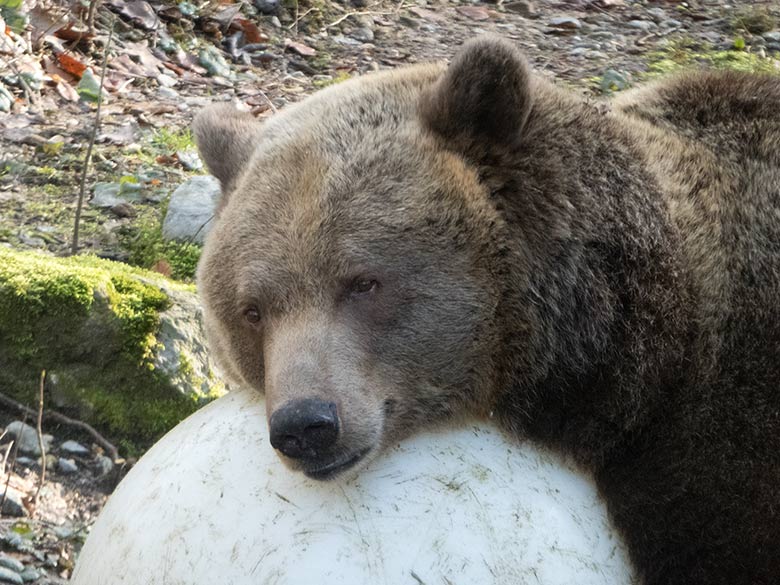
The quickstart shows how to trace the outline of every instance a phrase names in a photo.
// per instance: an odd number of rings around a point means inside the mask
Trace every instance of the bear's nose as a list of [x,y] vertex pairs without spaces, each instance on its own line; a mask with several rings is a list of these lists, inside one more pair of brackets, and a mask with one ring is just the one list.
[[338,439],[339,423],[336,404],[318,399],[302,399],[289,402],[274,412],[269,420],[271,445],[285,455],[293,459],[308,458],[318,458],[328,450]]

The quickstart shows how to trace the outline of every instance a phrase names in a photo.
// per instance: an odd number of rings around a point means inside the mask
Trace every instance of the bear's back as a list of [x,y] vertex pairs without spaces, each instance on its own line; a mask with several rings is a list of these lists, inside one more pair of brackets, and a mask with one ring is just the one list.
[[780,238],[780,77],[727,72],[702,72],[677,76],[621,97],[616,104],[618,111],[627,116],[644,146],[648,164],[667,194],[672,217],[682,236],[693,287],[699,295],[700,357],[717,378],[726,373],[739,379],[773,384],[780,376],[780,259],[777,249]]

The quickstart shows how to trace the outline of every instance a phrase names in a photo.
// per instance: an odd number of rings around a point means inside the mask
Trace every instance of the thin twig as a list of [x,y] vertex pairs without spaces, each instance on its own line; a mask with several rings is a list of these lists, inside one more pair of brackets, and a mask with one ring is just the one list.
[[100,123],[100,115],[103,98],[103,90],[109,50],[113,39],[115,18],[112,18],[112,21],[108,40],[104,49],[104,53],[100,81],[98,91],[98,97],[95,120],[87,150],[80,181],[80,187],[75,216],[73,238],[71,249],[71,254],[75,255],[78,251],[79,228],[82,209],[84,201],[86,185],[86,178],[91,159],[93,147],[96,139]]
[[97,5],[99,4],[100,0],[90,0],[88,10],[87,20],[88,30],[89,34],[94,34],[94,22]]
[[37,433],[40,451],[41,451],[41,472],[37,489],[33,501],[33,505],[37,506],[39,495],[45,481],[46,471],[46,451],[43,438],[42,428],[42,424],[44,401],[44,389],[46,374],[45,368],[41,373],[39,388],[39,398],[37,422]]
[[[3,460],[2,467],[0,467],[0,475],[5,475],[5,468],[8,457],[10,453],[10,450],[13,444],[12,440],[8,445]],[[8,432],[4,430],[0,437],[0,442],[4,438],[7,433]]]
[[195,233],[189,238],[188,237],[187,243],[191,244],[202,230],[204,229],[206,225],[214,219],[215,215],[211,215],[204,223],[202,223]]
[[274,114],[278,113],[278,109],[276,107],[267,95],[261,90],[257,90],[261,97],[263,97],[266,102],[267,102]]
[[297,12],[297,1],[296,4],[296,16],[294,22],[287,26],[288,30],[295,29],[294,33],[298,34],[298,23],[310,13],[315,10],[319,9],[315,7],[311,7],[298,15]]
[[348,18],[353,16],[374,15],[385,15],[394,14],[396,11],[373,11],[370,10],[366,11],[355,11],[349,12],[340,17],[336,20],[326,26],[325,28],[331,28],[339,24]]
[[[118,451],[116,447],[106,439],[96,430],[90,425],[82,421],[75,420],[55,411],[49,410],[44,413],[45,418],[80,429],[90,435],[108,454],[115,463],[119,458]],[[34,410],[0,393],[0,402],[12,407],[28,415],[36,415]]]

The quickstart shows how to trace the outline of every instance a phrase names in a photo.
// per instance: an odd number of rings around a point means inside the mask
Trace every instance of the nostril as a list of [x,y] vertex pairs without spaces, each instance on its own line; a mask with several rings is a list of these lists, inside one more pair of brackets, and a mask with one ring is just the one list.
[[306,444],[314,446],[326,447],[332,445],[336,440],[338,436],[338,430],[337,419],[326,421],[322,420],[310,424],[305,427],[303,435]]
[[280,450],[287,452],[293,452],[301,449],[301,445],[300,440],[296,437],[292,435],[284,435],[281,439],[281,445]]
[[336,404],[316,399],[305,399],[289,402],[273,413],[269,422],[270,430],[270,438],[272,446],[287,456],[293,458],[315,458],[323,454],[338,440],[339,430],[339,422]]

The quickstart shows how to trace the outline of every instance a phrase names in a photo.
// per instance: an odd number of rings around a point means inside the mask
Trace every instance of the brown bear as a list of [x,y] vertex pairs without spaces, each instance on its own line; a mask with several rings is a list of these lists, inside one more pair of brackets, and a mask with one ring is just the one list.
[[506,42],[486,37],[464,45],[450,66],[425,65],[372,75],[329,88],[262,123],[222,104],[199,115],[193,129],[206,163],[223,185],[224,199],[203,253],[198,277],[213,349],[231,377],[266,394],[271,442],[289,466],[317,479],[328,479],[368,461],[384,447],[419,429],[466,412],[494,418],[509,432],[570,454],[594,475],[644,584],[780,584],[780,77],[707,72],[678,76],[622,95],[610,106],[585,99],[532,74],[523,58]]

